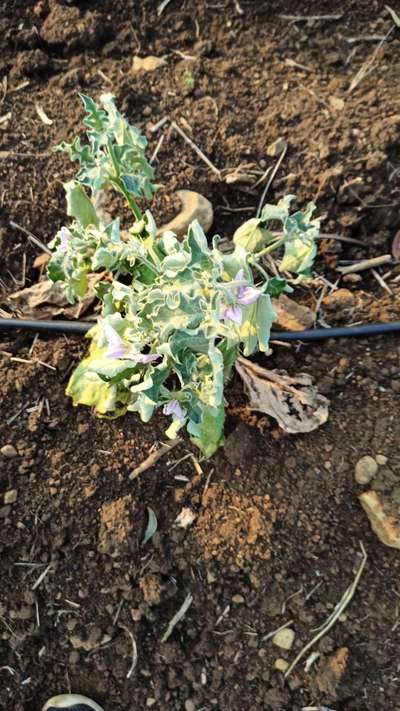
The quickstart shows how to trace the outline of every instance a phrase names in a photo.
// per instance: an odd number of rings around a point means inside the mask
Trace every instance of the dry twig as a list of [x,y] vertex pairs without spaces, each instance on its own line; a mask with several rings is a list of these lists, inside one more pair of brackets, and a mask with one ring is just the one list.
[[11,227],[20,231],[26,235],[31,242],[50,255],[52,255],[51,250],[37,237],[28,230],[14,221],[10,221],[9,224]]
[[392,261],[392,255],[388,254],[377,257],[363,260],[357,263],[350,265],[341,267],[337,267],[337,271],[338,271],[343,275],[351,273],[355,273],[386,264]]
[[176,438],[168,443],[164,444],[155,451],[150,454],[142,463],[135,468],[129,476],[129,480],[134,480],[142,473],[153,466],[159,459],[171,450],[176,446],[182,441],[180,438]]
[[374,277],[378,283],[388,294],[392,296],[393,292],[388,285],[382,276],[373,268],[372,270],[371,270]]
[[284,158],[287,151],[288,145],[286,144],[279,157],[271,174],[260,199],[256,214],[256,217],[259,217],[264,203],[265,198],[271,185],[276,174]]
[[381,40],[375,49],[372,54],[360,68],[357,73],[354,77],[348,89],[347,88],[347,93],[351,93],[359,84],[362,80],[372,72],[376,67],[376,59],[379,52],[385,42],[394,30],[396,25],[392,25],[392,26]]
[[170,621],[168,625],[167,629],[161,640],[162,644],[166,642],[172,633],[177,623],[184,617],[186,613],[193,601],[193,598],[190,592],[186,597],[183,603],[177,612]]
[[217,176],[221,180],[221,173],[219,169],[209,160],[201,150],[187,135],[174,120],[171,123],[171,127],[175,129],[190,146]]
[[367,559],[367,555],[363,545],[360,541],[360,545],[362,553],[362,560],[353,582],[346,590],[334,611],[320,628],[318,634],[309,641],[298,654],[285,673],[285,679],[289,676],[297,664],[315,643],[325,635],[334,625],[342,613],[347,607],[353,597],[364,569]]
[[31,590],[33,591],[33,590],[37,589],[44,579],[49,572],[52,567],[52,562],[50,562],[42,572],[36,581],[32,586]]
[[137,647],[135,639],[132,633],[129,628],[123,625],[119,626],[127,633],[130,638],[132,646],[132,660],[131,665],[127,673],[126,677],[128,680],[131,676],[137,664],[138,658]]
[[310,21],[331,20],[338,20],[344,15],[340,14],[314,15],[298,15],[300,16],[280,14],[279,18],[286,20],[295,22],[302,21]]

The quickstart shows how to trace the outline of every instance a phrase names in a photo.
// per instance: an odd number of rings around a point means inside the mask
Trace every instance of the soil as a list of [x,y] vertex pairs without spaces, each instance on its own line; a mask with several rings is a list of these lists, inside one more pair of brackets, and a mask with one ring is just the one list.
[[[354,479],[355,464],[363,455],[385,455],[372,488],[390,500],[392,514],[398,515],[400,496],[399,436],[400,348],[396,335],[358,341],[345,339],[301,347],[274,345],[266,366],[311,374],[320,392],[331,399],[327,425],[307,435],[286,435],[268,417],[248,412],[242,385],[235,375],[227,389],[228,415],[225,446],[210,460],[198,463],[198,453],[186,439],[133,482],[127,477],[163,436],[166,423],[163,415],[144,426],[131,414],[120,420],[97,420],[87,409],[73,409],[64,392],[69,373],[86,349],[79,337],[50,338],[7,334],[0,343],[2,417],[0,446],[10,445],[0,457],[1,586],[0,591],[0,706],[8,711],[38,711],[49,696],[71,689],[92,696],[108,711],[143,709],[300,711],[304,706],[352,711],[398,710],[399,593],[400,553],[379,543],[357,498],[363,488]],[[168,124],[153,132],[152,127],[168,113],[223,173],[253,172],[255,180],[277,160],[266,151],[277,138],[287,139],[288,151],[267,197],[272,202],[289,192],[297,194],[300,204],[315,199],[325,232],[361,240],[361,246],[335,240],[324,242],[315,269],[334,284],[338,262],[388,253],[400,223],[399,199],[400,179],[399,33],[394,30],[379,52],[375,68],[349,92],[353,78],[391,26],[383,1],[328,3],[172,0],[158,17],[155,2],[125,0],[68,2],[15,0],[0,7],[0,125],[1,285],[5,294],[38,281],[33,261],[41,252],[8,222],[13,220],[47,242],[66,219],[62,185],[75,169],[51,147],[81,131],[82,110],[77,93],[115,92],[118,104],[148,137],[151,154],[165,133],[153,166],[164,189],[153,210],[158,223],[169,221],[176,206],[174,190],[195,189],[212,201],[215,213],[214,231],[226,237],[257,208],[263,185],[221,181]],[[393,293],[389,296],[369,273],[339,282],[348,293],[326,294],[319,317],[329,324],[399,319],[398,265],[381,268]],[[313,648],[319,655],[308,672],[301,661],[285,682],[276,659],[291,661],[333,611],[354,578],[361,561],[360,540],[369,556],[353,600],[334,626]],[[164,56],[167,64],[151,73],[130,71],[134,54]],[[290,651],[275,646],[270,633],[290,621],[296,637]],[[165,642],[168,625],[190,593],[194,600]],[[159,523],[155,535],[143,544],[150,507]],[[314,290],[298,289],[298,300],[313,307],[317,299]],[[191,522],[184,528],[175,519],[189,508]],[[282,18],[282,14],[314,16],[306,21]],[[53,124],[42,123],[35,106],[42,108]],[[134,645],[137,652],[136,667],[131,671]],[[321,20],[314,15],[341,15]]]

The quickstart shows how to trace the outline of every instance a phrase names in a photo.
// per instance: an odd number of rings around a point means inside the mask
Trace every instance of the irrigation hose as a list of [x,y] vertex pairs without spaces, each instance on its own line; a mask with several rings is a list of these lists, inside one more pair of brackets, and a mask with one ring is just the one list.
[[[400,331],[400,321],[397,322],[370,324],[358,326],[323,328],[300,331],[284,332],[272,331],[270,335],[270,340],[283,341],[298,341],[309,342],[331,338],[352,337],[361,337],[370,336]],[[0,331],[10,331],[19,330],[49,333],[80,334],[85,334],[95,323],[86,322],[57,320],[47,321],[27,320],[15,318],[5,319],[0,319]]]

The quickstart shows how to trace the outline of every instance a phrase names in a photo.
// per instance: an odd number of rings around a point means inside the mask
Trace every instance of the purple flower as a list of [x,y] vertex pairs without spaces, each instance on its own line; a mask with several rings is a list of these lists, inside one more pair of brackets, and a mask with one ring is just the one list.
[[223,311],[223,317],[225,320],[229,320],[239,325],[242,325],[243,315],[240,305],[236,304],[228,307]]
[[127,357],[128,352],[128,348],[122,339],[112,326],[108,324],[103,325],[105,337],[107,341],[108,347],[106,352],[106,356],[112,358],[122,358]]
[[106,357],[117,359],[127,358],[143,364],[158,361],[162,358],[157,354],[145,354],[132,352],[127,344],[126,344],[113,327],[106,323],[103,327],[108,346],[106,353]]
[[[229,320],[241,326],[243,319],[243,314],[242,307],[243,307],[253,304],[261,296],[261,292],[256,288],[250,285],[245,285],[237,288],[234,297],[236,302],[232,305],[226,306],[223,312],[222,319]],[[240,269],[236,275],[235,281],[244,281],[244,270]]]
[[131,354],[131,359],[135,360],[139,363],[147,363],[159,361],[161,360],[161,356],[157,354]]
[[163,406],[163,413],[166,415],[174,415],[179,421],[184,421],[186,416],[186,409],[181,406],[178,400],[173,399]]
[[60,242],[59,247],[59,251],[63,252],[64,253],[67,251],[70,238],[72,237],[71,233],[67,227],[63,226],[60,230],[59,232]]

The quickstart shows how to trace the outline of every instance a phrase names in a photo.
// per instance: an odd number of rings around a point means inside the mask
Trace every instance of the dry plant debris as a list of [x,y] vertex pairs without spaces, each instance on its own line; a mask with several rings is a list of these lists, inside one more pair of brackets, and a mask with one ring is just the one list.
[[319,394],[312,382],[312,378],[307,374],[302,374],[292,377],[284,373],[266,369],[240,356],[235,365],[236,369],[243,381],[249,398],[249,407],[254,410],[263,412],[275,418],[283,430],[292,433],[309,432],[319,427],[327,421],[329,400],[324,396]]

